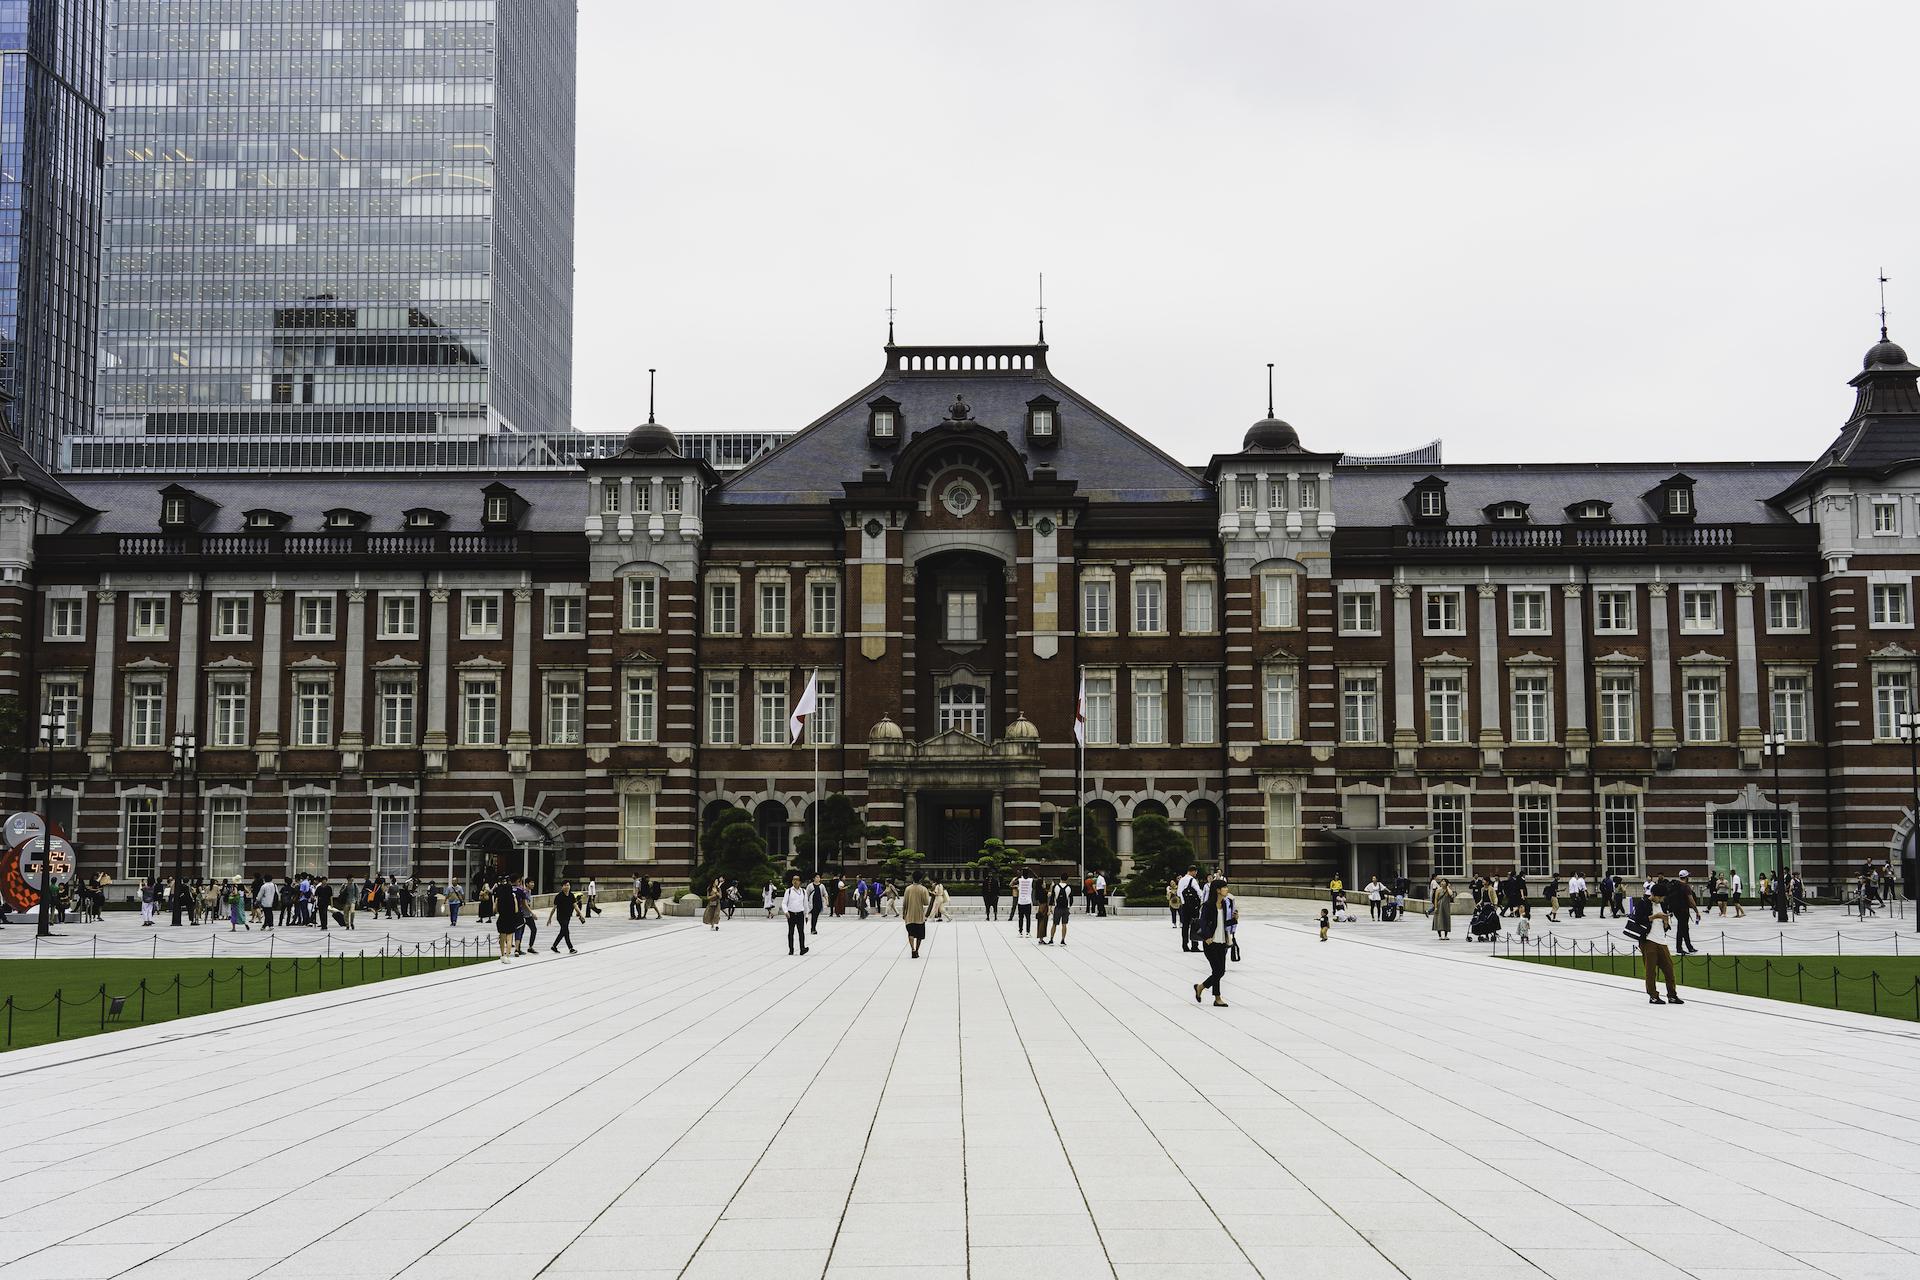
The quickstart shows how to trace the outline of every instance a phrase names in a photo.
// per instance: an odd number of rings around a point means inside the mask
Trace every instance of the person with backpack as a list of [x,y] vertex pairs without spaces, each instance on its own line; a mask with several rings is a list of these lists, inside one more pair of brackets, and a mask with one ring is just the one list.
[[[1197,867],[1190,867],[1186,873],[1177,883],[1177,892],[1180,900],[1181,938],[1183,951],[1198,951],[1202,948],[1197,930],[1202,906],[1202,892],[1197,873]],[[1336,875],[1335,882],[1337,894],[1338,879]]]
[[[1646,886],[1641,896],[1632,899],[1623,932],[1637,944],[1643,961],[1647,994],[1651,1004],[1684,1004],[1677,992],[1675,969],[1670,951],[1666,945],[1652,938],[1652,925],[1657,919],[1665,929],[1670,926],[1667,914],[1661,907],[1661,900],[1668,887],[1668,881],[1662,880]],[[1664,977],[1667,997],[1664,1001],[1656,986],[1656,972]]]
[[1208,887],[1207,900],[1200,909],[1196,931],[1209,966],[1209,976],[1193,987],[1195,1002],[1200,1003],[1204,990],[1213,989],[1213,1007],[1229,1007],[1223,996],[1222,984],[1236,920],[1234,901],[1227,891],[1227,881],[1222,877],[1214,880]]

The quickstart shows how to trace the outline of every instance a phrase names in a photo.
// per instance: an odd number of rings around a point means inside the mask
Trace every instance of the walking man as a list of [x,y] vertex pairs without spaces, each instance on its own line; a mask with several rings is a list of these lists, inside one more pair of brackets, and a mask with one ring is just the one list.
[[827,891],[821,876],[816,874],[810,887],[810,933],[817,935],[817,923],[827,904]]
[[1097,914],[1104,918],[1107,914],[1108,884],[1103,872],[1097,872],[1094,879],[1093,893]]
[[1666,913],[1676,918],[1674,949],[1683,955],[1697,952],[1690,938],[1690,923],[1700,922],[1701,916],[1696,896],[1690,884],[1688,871],[1681,870],[1677,879],[1664,881]]
[[[1684,1004],[1677,992],[1675,971],[1670,951],[1665,944],[1653,940],[1651,930],[1657,918],[1664,928],[1668,922],[1667,914],[1657,908],[1656,895],[1668,887],[1669,881],[1660,881],[1632,900],[1623,932],[1636,941],[1643,960],[1646,990],[1651,1004]],[[1656,973],[1664,976],[1667,998],[1663,1000],[1656,986]]]
[[801,883],[800,875],[796,872],[791,875],[790,883],[782,898],[782,906],[787,922],[787,941],[790,956],[795,954],[795,943],[798,942],[798,955],[808,955],[807,934],[807,917],[810,895]]
[[[1197,867],[1190,867],[1177,883],[1177,893],[1180,903],[1180,931],[1183,951],[1192,952],[1202,950],[1197,938],[1197,924],[1202,904],[1201,886],[1197,876]],[[1340,878],[1336,876],[1333,883],[1338,886]],[[1336,887],[1333,892],[1337,894],[1340,890]]]
[[[556,954],[563,942],[571,955],[576,952],[570,937],[570,924],[579,908],[579,903],[572,891],[570,881],[564,880],[554,897],[549,915],[549,924],[553,925],[557,921],[558,931],[550,950]],[[580,915],[584,921],[584,911]]]
[[1022,868],[1014,887],[1017,934],[1022,936],[1030,934],[1032,925],[1034,886],[1034,881],[1027,868]]
[[1587,885],[1583,875],[1576,872],[1569,878],[1568,889],[1571,902],[1571,917],[1577,919],[1584,918],[1587,890]]
[[910,946],[910,958],[920,959],[920,946],[926,935],[926,922],[932,894],[921,881],[920,873],[916,871],[911,882],[904,891],[901,914]]
[[590,915],[601,914],[601,909],[597,906],[598,891],[597,880],[590,877],[586,884],[584,910],[581,916],[583,922]]

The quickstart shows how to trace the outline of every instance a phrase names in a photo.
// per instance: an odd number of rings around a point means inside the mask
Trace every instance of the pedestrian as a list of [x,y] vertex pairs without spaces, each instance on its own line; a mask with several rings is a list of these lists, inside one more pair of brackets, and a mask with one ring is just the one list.
[[1740,874],[1737,869],[1731,872],[1729,880],[1729,900],[1736,918],[1743,918],[1745,914],[1742,901],[1743,883]]
[[1214,994],[1213,1006],[1228,1007],[1223,997],[1222,983],[1231,943],[1231,935],[1235,922],[1235,907],[1224,878],[1217,878],[1208,887],[1207,898],[1200,911],[1197,929],[1209,967],[1209,977],[1194,986],[1195,1003],[1201,1002],[1202,992],[1211,987]]
[[[1653,922],[1658,919],[1665,930],[1669,925],[1667,914],[1659,909],[1660,895],[1668,888],[1668,882],[1663,880],[1646,888],[1641,896],[1633,900],[1623,930],[1637,945],[1643,961],[1646,991],[1651,1004],[1684,1004],[1677,992],[1675,970],[1671,953],[1666,945],[1653,939],[1651,932]],[[1663,1001],[1656,986],[1656,973],[1664,976],[1667,998]]]
[[1059,945],[1066,946],[1069,919],[1072,905],[1072,888],[1069,882],[1063,880],[1056,885],[1051,904],[1052,936],[1057,937]]
[[271,877],[263,879],[254,896],[255,903],[262,913],[263,928],[270,929],[274,927],[274,908],[279,889]]
[[158,878],[150,876],[143,880],[140,892],[140,910],[142,927],[152,927],[156,902],[159,896]]
[[331,913],[334,891],[331,882],[323,875],[315,887],[315,898],[319,925],[323,931],[329,931],[331,927]]
[[920,946],[926,935],[926,921],[933,894],[921,883],[920,873],[916,871],[903,896],[901,914],[910,946],[910,958],[920,959]]
[[802,885],[799,872],[791,873],[789,887],[785,890],[781,903],[787,922],[787,942],[790,956],[795,954],[795,943],[798,942],[798,954],[802,956],[808,954],[806,920],[809,903],[809,894]]
[[1583,919],[1584,915],[1587,895],[1587,881],[1578,871],[1569,878],[1568,889],[1571,905],[1571,916],[1575,919]]
[[1049,917],[1051,898],[1051,889],[1042,882],[1036,886],[1034,909],[1034,935],[1041,945],[1050,945],[1049,928]]
[[495,882],[490,893],[490,903],[498,934],[500,955],[503,963],[508,962],[514,949],[518,910],[513,885],[503,877]]
[[586,883],[585,892],[585,908],[580,917],[583,923],[588,916],[602,914],[602,910],[598,905],[597,901],[599,894],[597,879],[590,877]]
[[645,901],[646,881],[643,876],[636,875],[632,882],[629,904],[629,920],[645,919]]
[[1103,872],[1096,872],[1093,887],[1093,905],[1098,916],[1104,918],[1107,914],[1109,885]]
[[1330,919],[1328,909],[1322,908],[1319,915],[1318,924],[1320,941],[1324,942],[1328,939],[1330,928]]
[[725,894],[726,883],[723,877],[717,877],[711,882],[705,901],[702,921],[713,931],[718,931],[720,924],[720,913]]
[[810,889],[810,933],[816,935],[818,921],[827,905],[827,888],[820,875],[816,874],[813,878]]
[[1431,888],[1430,922],[1432,930],[1443,940],[1450,939],[1452,906],[1455,899],[1455,893],[1451,888],[1449,881],[1438,877]]
[[1341,877],[1337,872],[1332,878],[1329,884],[1330,903],[1338,913],[1339,900],[1344,890],[1344,883]]
[[1728,896],[1726,879],[1717,869],[1710,877],[1708,884],[1709,910],[1717,909],[1720,917],[1726,918]]
[[1530,929],[1530,906],[1523,902],[1520,906],[1516,931],[1518,939],[1524,949],[1529,939]]
[[770,879],[763,889],[763,908],[766,918],[772,919],[775,914],[778,895],[774,882]]
[[[1201,949],[1196,931],[1202,903],[1202,888],[1197,873],[1197,867],[1190,867],[1177,883],[1177,891],[1180,903],[1181,939],[1183,951],[1197,951]],[[1334,888],[1331,904],[1337,914],[1340,903],[1340,881],[1337,875],[1333,879]]]
[[1170,915],[1172,927],[1177,930],[1180,928],[1180,897],[1176,880],[1169,880],[1166,885],[1165,896]]
[[880,901],[880,913],[883,917],[888,914],[892,914],[898,917],[900,913],[899,904],[899,891],[896,885],[891,881],[887,881],[884,886]]
[[989,869],[983,876],[981,888],[982,902],[986,920],[995,922],[998,918],[997,910],[1000,893],[1000,885],[996,874]]
[[[450,921],[450,927],[457,928],[460,910],[465,900],[463,891],[459,884],[450,884],[447,894],[447,899]],[[352,906],[351,895],[347,900],[346,913],[350,916]]]
[[236,931],[243,925],[251,932],[251,925],[245,922],[243,918],[245,903],[245,894],[238,884],[229,886],[227,903],[230,923],[230,932]]
[[1697,898],[1689,882],[1689,871],[1681,870],[1676,878],[1665,881],[1665,904],[1668,915],[1678,919],[1674,939],[1674,951],[1680,954],[1693,954],[1697,952],[1690,937],[1690,924],[1700,922],[1702,918]]
[[1364,888],[1369,904],[1370,918],[1377,922],[1380,917],[1381,899],[1384,886],[1380,882],[1377,875],[1372,875]]
[[865,920],[868,916],[868,908],[870,887],[863,872],[857,878],[853,894],[854,907],[860,919]]
[[1548,907],[1548,918],[1550,922],[1558,923],[1557,911],[1559,892],[1559,879],[1556,873],[1549,877],[1548,883],[1542,894],[1546,899]]
[[169,905],[171,913],[171,927],[179,927],[183,924],[182,917],[187,905],[187,894],[184,886],[177,878],[169,880]]
[[933,901],[932,908],[933,918],[944,922],[948,919],[946,912],[946,907],[949,900],[949,895],[943,881],[935,880],[932,887]]
[[554,924],[557,918],[557,933],[549,951],[557,953],[562,943],[566,944],[569,954],[576,954],[575,949],[570,937],[570,924],[577,911],[584,922],[586,913],[572,892],[570,880],[563,880],[553,899],[549,915],[549,925]]
[[1023,867],[1015,881],[1014,890],[1014,905],[1017,934],[1023,936],[1031,933],[1034,899],[1034,881],[1028,869]]
[[738,883],[728,883],[722,908],[725,919],[731,923],[740,901]]
[[646,906],[643,910],[641,918],[645,919],[649,910],[655,918],[663,918],[659,905],[662,887],[660,882],[656,880],[648,880],[646,891]]

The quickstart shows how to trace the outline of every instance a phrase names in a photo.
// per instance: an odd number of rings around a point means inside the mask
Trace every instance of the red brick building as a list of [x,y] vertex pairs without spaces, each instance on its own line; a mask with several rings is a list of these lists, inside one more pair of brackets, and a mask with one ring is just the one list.
[[[775,848],[791,848],[818,793],[840,792],[935,862],[964,862],[990,834],[1032,847],[1081,794],[1074,714],[1085,681],[1085,799],[1123,854],[1136,815],[1164,813],[1241,880],[1304,883],[1372,871],[1561,874],[1729,865],[1750,880],[1776,863],[1776,830],[1814,882],[1905,849],[1912,800],[1913,578],[1920,565],[1920,371],[1887,341],[1869,351],[1850,419],[1818,462],[1438,466],[1346,463],[1337,445],[1267,416],[1232,454],[1176,460],[1053,376],[1047,346],[887,347],[881,375],[763,458],[722,479],[651,422],[582,470],[420,475],[50,476],[19,460],[0,481],[2,606],[20,636],[0,676],[35,739],[34,705],[65,718],[53,747],[14,755],[14,803],[48,803],[92,869],[225,874],[312,868],[463,876],[488,857],[556,875],[685,874],[701,816],[722,803],[749,808]],[[789,744],[788,714],[816,671],[821,705],[799,746]],[[191,777],[169,755],[180,733],[198,747]]]

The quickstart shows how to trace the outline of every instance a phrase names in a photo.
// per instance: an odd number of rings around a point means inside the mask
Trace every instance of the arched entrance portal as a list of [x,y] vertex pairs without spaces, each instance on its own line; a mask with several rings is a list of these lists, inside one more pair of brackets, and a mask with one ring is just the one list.
[[501,876],[525,876],[533,894],[551,892],[564,868],[565,843],[547,821],[534,815],[517,814],[485,818],[468,825],[452,843],[449,858],[449,881],[457,874],[472,891]]

